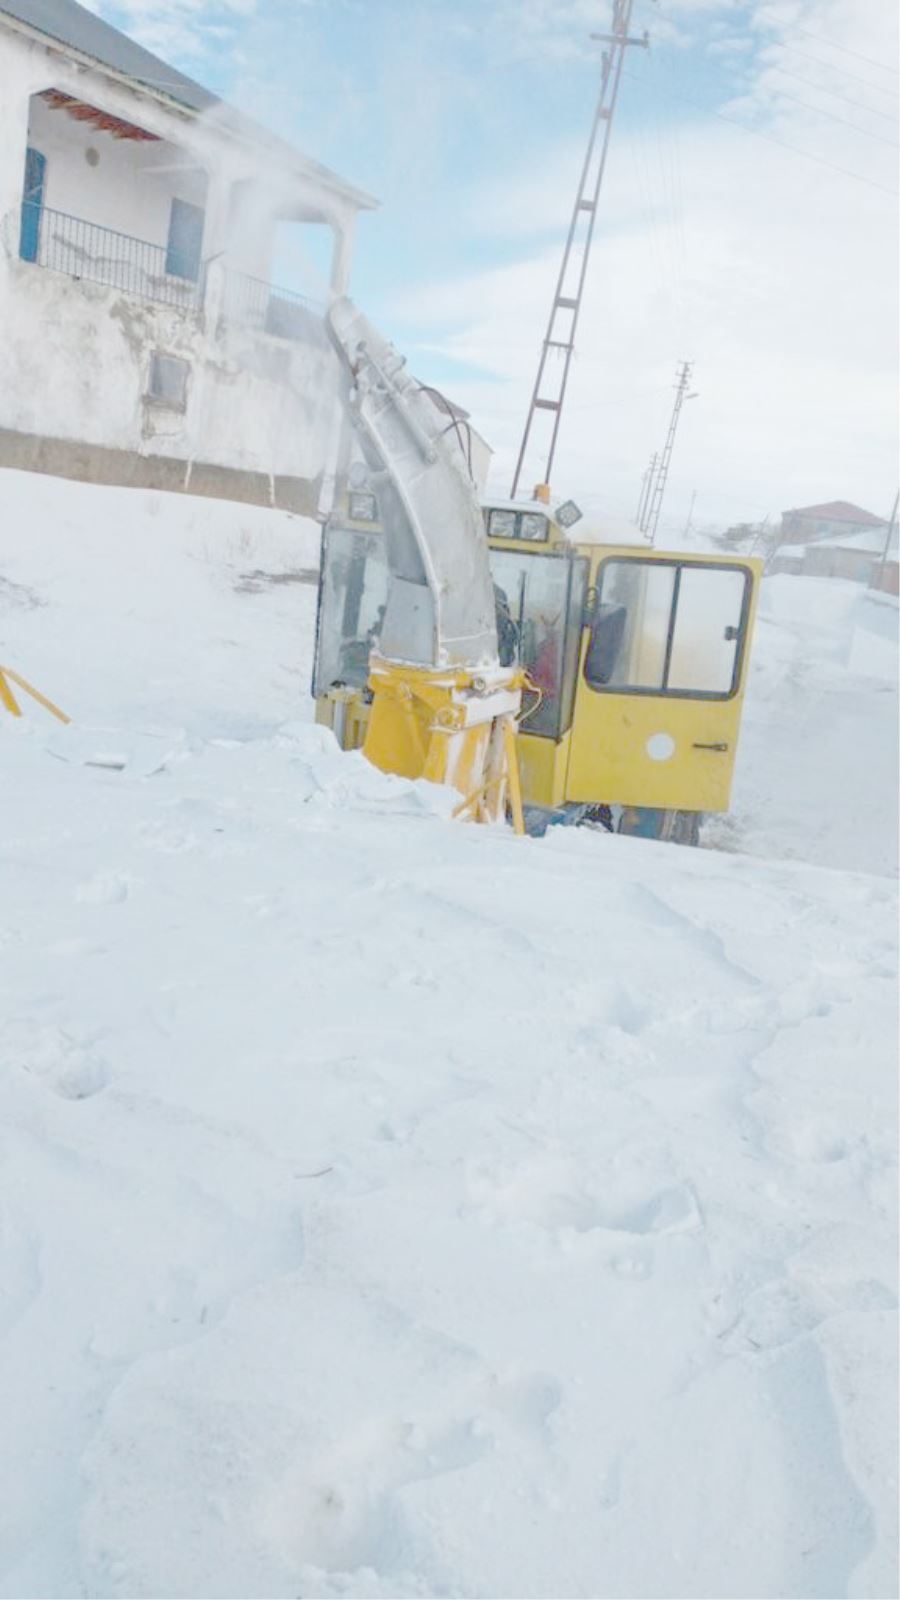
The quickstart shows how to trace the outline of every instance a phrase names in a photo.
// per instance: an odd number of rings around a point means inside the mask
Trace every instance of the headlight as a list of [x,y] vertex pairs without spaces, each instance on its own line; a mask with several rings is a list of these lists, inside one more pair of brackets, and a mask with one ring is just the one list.
[[489,535],[493,537],[515,539],[516,535],[516,513],[510,510],[494,509],[489,513]]
[[521,514],[520,537],[524,540],[539,542],[546,542],[548,535],[548,520],[543,514],[526,512]]

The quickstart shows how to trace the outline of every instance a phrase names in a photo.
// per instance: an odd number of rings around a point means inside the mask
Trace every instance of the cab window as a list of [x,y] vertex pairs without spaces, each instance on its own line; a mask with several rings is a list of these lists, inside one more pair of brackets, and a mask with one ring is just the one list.
[[634,558],[611,558],[601,563],[598,589],[584,661],[584,679],[596,691],[726,699],[736,691],[740,675],[750,597],[750,571],[745,567]]
[[503,664],[521,663],[541,698],[529,714],[527,696],[522,731],[556,738],[571,725],[582,609],[586,582],[586,564],[582,559],[555,555],[491,551],[491,567],[494,580],[500,659]]
[[388,573],[384,558],[383,537],[340,527],[329,527],[326,532],[317,631],[313,693],[317,697],[336,684],[361,689],[367,681],[369,652],[378,635],[387,599]]

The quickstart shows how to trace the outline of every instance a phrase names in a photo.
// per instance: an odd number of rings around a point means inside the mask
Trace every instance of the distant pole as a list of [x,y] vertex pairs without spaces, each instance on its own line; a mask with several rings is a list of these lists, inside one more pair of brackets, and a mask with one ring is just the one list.
[[898,511],[900,504],[900,490],[896,495],[889,523],[884,546],[878,568],[878,588],[881,589],[884,572],[895,528],[897,527]]
[[642,475],[640,492],[635,521],[642,532],[644,530],[644,517],[650,494],[658,460],[658,455],[655,451]]
[[685,524],[682,537],[687,538],[692,529],[692,519],[697,496],[697,491],[695,487],[692,493],[688,515]]
[[651,545],[655,543],[661,509],[669,471],[680,414],[685,400],[694,396],[688,394],[692,371],[692,363],[684,360],[677,375],[675,400],[667,434],[645,518],[646,526],[644,530],[649,532]]
[[764,545],[766,541],[767,530],[771,517],[771,513],[767,512],[761,523],[757,524],[757,530],[747,553],[752,556],[761,543]]

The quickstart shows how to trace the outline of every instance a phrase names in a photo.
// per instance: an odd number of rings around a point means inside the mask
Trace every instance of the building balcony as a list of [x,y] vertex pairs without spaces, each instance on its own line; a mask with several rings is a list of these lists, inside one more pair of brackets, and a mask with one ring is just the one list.
[[22,203],[18,255],[25,261],[83,282],[92,282],[142,300],[158,303],[196,316],[215,300],[215,317],[220,326],[251,331],[294,343],[324,345],[323,307],[305,296],[227,267],[219,260],[214,265],[221,270],[217,292],[213,293],[213,263],[201,263],[197,251],[184,249],[177,240],[159,245],[38,204]]
[[220,317],[226,326],[239,327],[293,342],[318,344],[326,341],[323,323],[323,306],[296,292],[271,285],[266,281],[232,270],[227,270]]
[[113,288],[138,298],[196,312],[202,304],[202,284],[199,269],[191,277],[189,264],[172,261],[172,250],[43,206],[24,202],[21,208],[19,251],[20,259],[76,279]]

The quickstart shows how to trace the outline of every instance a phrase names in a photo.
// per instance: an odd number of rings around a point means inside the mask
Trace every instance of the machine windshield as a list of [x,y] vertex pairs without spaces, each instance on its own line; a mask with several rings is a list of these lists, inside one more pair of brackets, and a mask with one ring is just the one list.
[[571,723],[582,610],[586,578],[582,559],[552,554],[534,554],[492,550],[491,567],[494,580],[500,664],[520,663],[543,696],[537,708],[522,721],[523,732],[558,737]]
[[388,572],[384,559],[383,536],[330,525],[325,537],[313,694],[318,697],[336,684],[361,689],[367,681],[370,649],[379,632],[387,597]]

